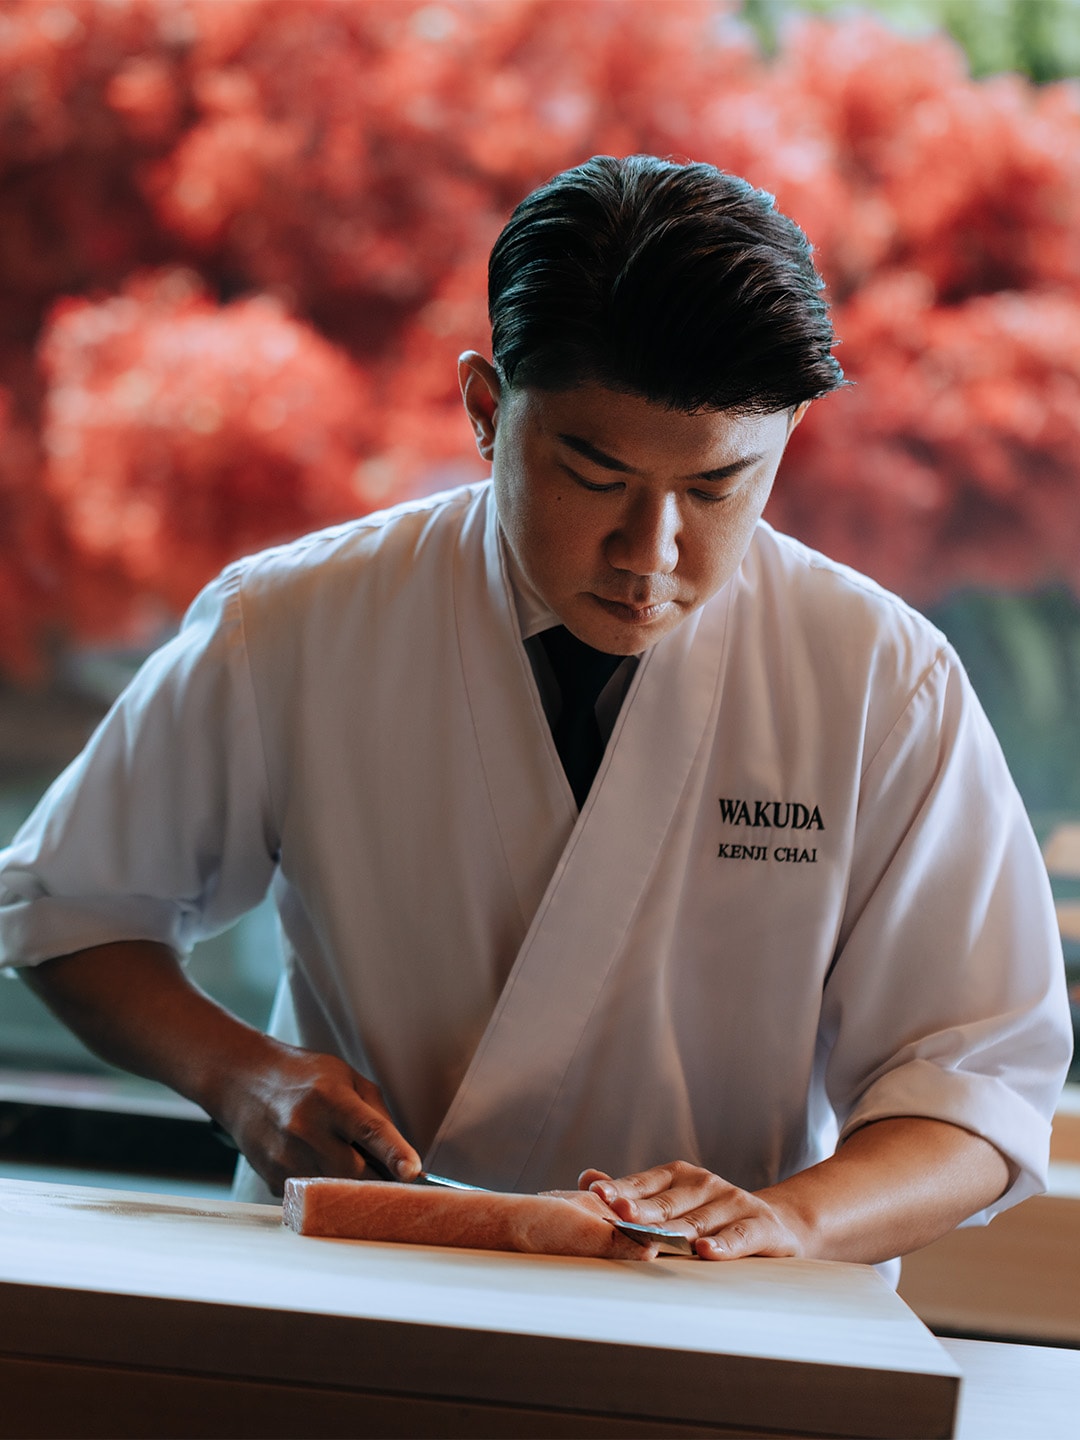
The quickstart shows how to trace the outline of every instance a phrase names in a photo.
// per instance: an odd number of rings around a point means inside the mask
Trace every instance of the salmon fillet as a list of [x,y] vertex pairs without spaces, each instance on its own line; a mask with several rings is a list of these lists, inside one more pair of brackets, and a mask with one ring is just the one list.
[[284,1185],[283,1222],[301,1235],[638,1261],[654,1258],[655,1247],[638,1245],[613,1228],[614,1214],[600,1197],[590,1192],[556,1191],[533,1195],[446,1189],[390,1182],[315,1177],[288,1179]]

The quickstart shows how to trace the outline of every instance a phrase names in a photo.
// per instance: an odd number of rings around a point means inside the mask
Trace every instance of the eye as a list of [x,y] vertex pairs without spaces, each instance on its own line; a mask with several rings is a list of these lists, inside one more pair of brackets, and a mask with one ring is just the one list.
[[690,492],[694,498],[709,504],[716,504],[724,502],[731,498],[731,492],[723,492],[719,493],[696,490]]
[[580,487],[590,492],[604,494],[616,492],[622,488],[622,482],[613,482],[606,484],[601,484],[589,481],[569,466],[564,464],[559,467]]

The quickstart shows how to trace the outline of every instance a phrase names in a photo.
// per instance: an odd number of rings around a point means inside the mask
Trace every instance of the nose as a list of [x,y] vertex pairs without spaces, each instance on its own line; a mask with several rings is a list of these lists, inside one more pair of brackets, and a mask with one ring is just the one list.
[[608,562],[616,568],[642,576],[673,573],[678,565],[681,522],[677,497],[673,494],[643,493],[629,498],[617,527],[609,536],[606,548]]

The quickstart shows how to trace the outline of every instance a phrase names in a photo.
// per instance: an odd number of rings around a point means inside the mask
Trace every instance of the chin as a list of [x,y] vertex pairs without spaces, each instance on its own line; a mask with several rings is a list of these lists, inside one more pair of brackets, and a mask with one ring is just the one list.
[[567,627],[587,644],[598,650],[608,653],[628,656],[641,654],[677,627],[683,617],[650,623],[621,622],[613,617],[591,615],[580,624],[571,619]]

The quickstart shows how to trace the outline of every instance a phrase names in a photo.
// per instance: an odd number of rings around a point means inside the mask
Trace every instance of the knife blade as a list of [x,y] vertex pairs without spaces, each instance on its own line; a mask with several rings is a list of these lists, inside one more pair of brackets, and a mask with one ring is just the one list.
[[630,1239],[643,1246],[656,1243],[661,1254],[677,1254],[697,1257],[692,1240],[681,1233],[665,1228],[620,1221],[610,1221],[616,1230]]
[[422,1170],[412,1183],[427,1186],[457,1190],[474,1191],[485,1193],[493,1193],[486,1187],[481,1187]]

